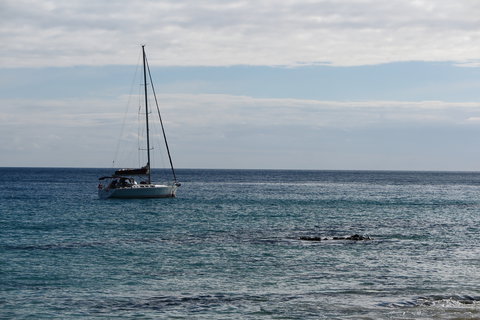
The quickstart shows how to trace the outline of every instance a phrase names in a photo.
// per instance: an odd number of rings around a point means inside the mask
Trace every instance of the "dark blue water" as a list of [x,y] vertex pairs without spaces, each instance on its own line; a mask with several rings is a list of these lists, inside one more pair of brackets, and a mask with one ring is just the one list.
[[[480,173],[320,171],[182,170],[177,173],[183,184],[175,199],[120,200],[98,200],[96,195],[97,177],[108,174],[111,170],[90,169],[0,168],[0,318],[40,319],[103,318],[286,319],[480,319]],[[373,240],[357,241],[332,239],[356,234],[368,236]],[[320,241],[301,240],[314,238],[329,239]]]

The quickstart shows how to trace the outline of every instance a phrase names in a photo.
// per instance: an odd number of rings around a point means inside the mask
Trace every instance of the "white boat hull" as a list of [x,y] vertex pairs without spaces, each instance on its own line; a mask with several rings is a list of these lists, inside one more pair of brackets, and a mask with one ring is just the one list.
[[98,190],[98,195],[100,199],[117,198],[131,199],[140,198],[170,198],[176,196],[177,185],[162,185],[146,184],[144,185],[140,184],[127,187],[110,189],[108,188],[103,188]]

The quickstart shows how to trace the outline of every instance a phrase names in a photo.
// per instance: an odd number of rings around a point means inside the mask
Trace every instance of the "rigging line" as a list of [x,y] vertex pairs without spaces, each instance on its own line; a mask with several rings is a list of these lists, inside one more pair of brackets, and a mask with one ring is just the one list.
[[[139,86],[138,103],[137,117],[136,121],[137,127],[137,136],[136,134],[137,142],[137,159],[138,161],[137,166],[140,167],[144,166],[146,162],[149,162],[145,158],[145,154],[143,151],[149,150],[143,146],[146,139],[145,122],[145,117],[143,95],[143,84]],[[154,149],[153,147],[150,147],[150,151]]]
[[153,80],[151,75],[149,66],[147,58],[145,56],[145,61],[147,68],[153,95],[154,95],[155,102],[160,122],[163,135],[167,152],[171,168],[175,183],[177,183],[177,179],[174,168],[169,148],[163,123],[156,95],[155,89],[153,84]]
[[115,166],[115,162],[118,158],[119,149],[120,149],[121,140],[123,136],[125,127],[126,120],[129,108],[130,107],[133,94],[134,86],[137,77],[139,66],[140,55],[139,53],[137,60],[136,67],[130,88],[130,92],[128,96],[128,99],[126,107],[124,114],[119,138],[117,141],[117,145],[115,150],[114,159],[112,163],[113,168]]
[[147,65],[146,61],[145,45],[142,45],[143,67],[144,90],[145,100],[145,112],[146,130],[146,134],[147,142],[146,140],[147,152],[147,162],[148,174],[148,184],[152,183],[151,182],[151,168],[150,147],[149,125],[149,121],[148,98],[147,81],[146,66]]
[[[143,83],[143,79],[138,86],[138,91],[137,95],[138,99],[137,104],[138,104],[136,124],[137,132],[136,138],[137,140],[137,167],[141,167],[144,159],[142,158],[143,154],[142,149],[142,142],[144,138],[144,125],[143,125],[145,120],[143,110]],[[136,66],[140,68],[140,65]]]
[[141,94],[139,94],[139,105],[137,115],[137,166],[140,167],[142,162],[141,157],[142,153],[141,152],[141,137],[143,137],[143,130],[142,132],[143,126],[140,125],[142,120],[141,115],[142,117],[141,108],[141,101],[140,103],[141,98]]

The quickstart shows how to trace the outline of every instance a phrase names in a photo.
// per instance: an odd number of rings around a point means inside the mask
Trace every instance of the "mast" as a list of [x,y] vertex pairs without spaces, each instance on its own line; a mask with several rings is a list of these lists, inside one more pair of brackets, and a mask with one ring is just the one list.
[[147,88],[147,82],[146,63],[146,59],[145,48],[144,50],[145,45],[142,45],[143,62],[144,84],[145,106],[146,126],[147,148],[147,158],[148,184],[152,183],[151,182],[150,153],[150,148],[149,127],[149,118]]

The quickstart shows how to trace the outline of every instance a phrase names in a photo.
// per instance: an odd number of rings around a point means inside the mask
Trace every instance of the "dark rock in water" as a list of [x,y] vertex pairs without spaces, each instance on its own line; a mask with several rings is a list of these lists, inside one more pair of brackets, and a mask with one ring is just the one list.
[[322,240],[321,237],[309,237],[303,236],[305,237],[300,237],[300,240],[309,241],[320,241]]

